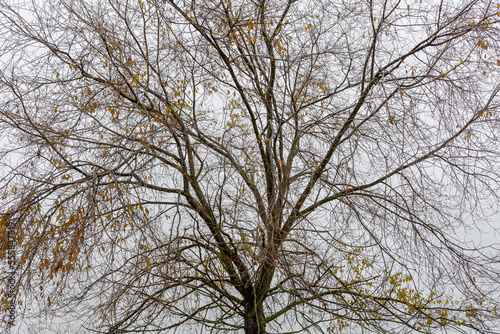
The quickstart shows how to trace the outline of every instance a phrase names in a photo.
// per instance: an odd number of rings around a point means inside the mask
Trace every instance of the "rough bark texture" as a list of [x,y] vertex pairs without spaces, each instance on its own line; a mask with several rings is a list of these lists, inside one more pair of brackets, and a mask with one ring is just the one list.
[[246,305],[249,305],[245,309],[245,317],[244,315],[245,323],[245,334],[262,334],[266,333],[265,328],[264,317],[264,313],[263,309],[262,304],[258,305],[254,305],[256,304],[252,302]]

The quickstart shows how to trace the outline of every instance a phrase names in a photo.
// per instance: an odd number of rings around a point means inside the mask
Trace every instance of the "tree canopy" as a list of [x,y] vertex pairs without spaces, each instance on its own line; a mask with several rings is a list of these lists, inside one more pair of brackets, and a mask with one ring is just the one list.
[[[17,322],[43,333],[57,333],[49,319],[72,326],[75,333],[243,332],[248,333],[436,333],[440,330],[488,333],[499,329],[500,247],[490,239],[481,242],[481,231],[497,233],[500,172],[499,76],[499,3],[487,1],[342,0],[144,0],[1,1],[0,28],[5,38],[0,45],[0,106],[2,241],[0,254],[6,262],[9,246],[7,227],[15,226],[17,259]],[[8,308],[7,288],[2,286],[4,310]]]

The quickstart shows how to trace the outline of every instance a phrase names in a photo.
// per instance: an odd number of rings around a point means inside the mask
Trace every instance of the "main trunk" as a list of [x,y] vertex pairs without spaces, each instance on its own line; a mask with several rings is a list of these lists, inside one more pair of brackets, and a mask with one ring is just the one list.
[[265,334],[264,313],[262,304],[260,305],[255,305],[253,302],[248,304],[245,310],[244,322],[245,326],[245,334]]

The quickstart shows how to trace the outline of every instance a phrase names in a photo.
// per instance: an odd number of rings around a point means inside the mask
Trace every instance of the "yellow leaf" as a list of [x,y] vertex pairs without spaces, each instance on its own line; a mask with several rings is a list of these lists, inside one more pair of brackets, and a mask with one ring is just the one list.
[[480,40],[478,42],[478,47],[479,45],[482,49],[487,50],[488,48],[487,42],[486,44],[484,41]]

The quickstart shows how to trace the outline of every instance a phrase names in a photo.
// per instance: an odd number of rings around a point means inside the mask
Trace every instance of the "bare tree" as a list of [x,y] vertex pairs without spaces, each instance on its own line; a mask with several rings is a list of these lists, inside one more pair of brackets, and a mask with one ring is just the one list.
[[[439,328],[488,333],[498,328],[497,305],[500,279],[499,248],[494,242],[480,244],[477,237],[497,215],[500,172],[499,145],[498,4],[487,1],[397,1],[277,0],[233,1],[227,0],[105,1],[59,0],[0,4],[1,29],[6,39],[1,43],[0,108],[2,178],[0,185],[2,211],[16,223],[19,290],[18,321],[39,325],[48,319],[82,319],[80,330],[110,333],[197,331],[261,333],[310,332],[436,332]],[[2,240],[2,257],[6,257],[7,241]]]

